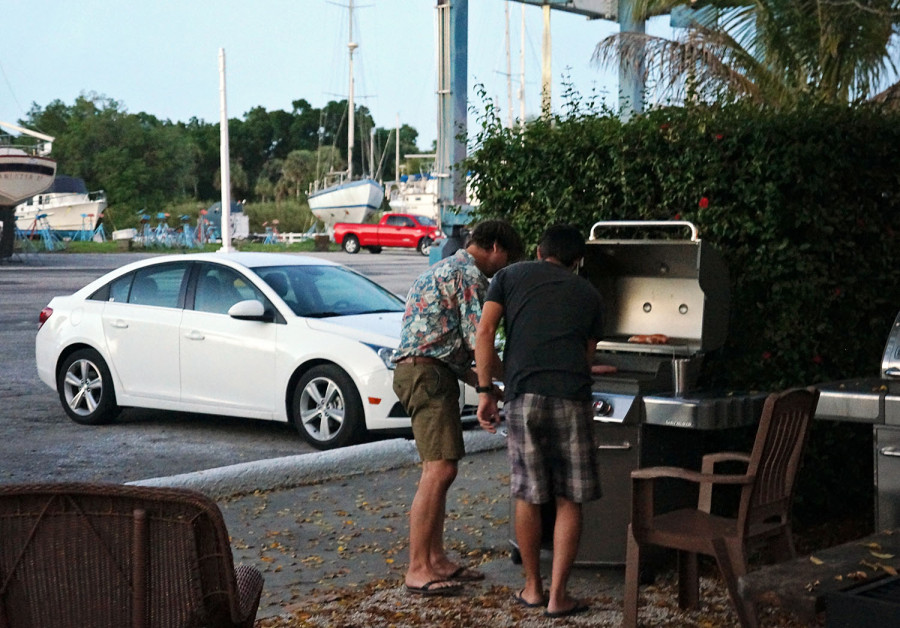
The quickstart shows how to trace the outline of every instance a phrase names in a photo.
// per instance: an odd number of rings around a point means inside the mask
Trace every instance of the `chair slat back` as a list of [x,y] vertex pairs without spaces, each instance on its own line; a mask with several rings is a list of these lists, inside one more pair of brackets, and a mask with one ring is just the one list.
[[787,522],[797,476],[819,394],[814,388],[790,390],[770,395],[766,400],[748,467],[748,473],[755,475],[755,482],[744,490],[738,524],[748,527],[763,522]]

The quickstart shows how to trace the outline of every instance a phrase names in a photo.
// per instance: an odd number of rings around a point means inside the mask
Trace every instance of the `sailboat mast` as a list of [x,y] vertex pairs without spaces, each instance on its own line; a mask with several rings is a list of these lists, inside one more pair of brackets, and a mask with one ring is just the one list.
[[505,4],[505,41],[506,63],[507,93],[507,106],[508,128],[513,128],[513,108],[512,85],[511,58],[510,23],[510,0],[507,0]]
[[353,61],[354,50],[359,46],[353,41],[353,0],[349,0],[349,40],[348,44],[349,54],[349,82],[348,105],[348,166],[347,170],[348,180],[352,179],[353,171],[354,128],[354,84]]

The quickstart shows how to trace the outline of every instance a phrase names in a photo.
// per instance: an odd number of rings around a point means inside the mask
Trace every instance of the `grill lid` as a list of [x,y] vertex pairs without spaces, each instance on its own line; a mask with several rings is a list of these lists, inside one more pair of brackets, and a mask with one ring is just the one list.
[[881,376],[884,378],[896,379],[900,380],[900,312],[898,312],[889,334],[882,359],[881,370]]
[[[603,221],[593,224],[587,244],[582,274],[592,282],[604,298],[606,339],[597,345],[600,350],[652,353],[671,356],[686,356],[719,348],[725,343],[729,312],[729,280],[727,268],[719,252],[699,239],[696,226],[686,221]],[[624,229],[653,229],[660,228],[690,229],[691,235],[688,240],[656,239],[598,239],[597,234],[604,229]],[[670,341],[662,345],[628,343],[627,339],[633,335],[665,334]]]

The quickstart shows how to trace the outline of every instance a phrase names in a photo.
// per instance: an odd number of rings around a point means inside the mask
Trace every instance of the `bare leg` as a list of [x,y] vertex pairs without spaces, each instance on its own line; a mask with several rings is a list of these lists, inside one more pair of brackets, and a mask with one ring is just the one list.
[[540,555],[542,530],[541,511],[540,505],[534,505],[520,499],[515,499],[515,531],[520,553],[522,558],[522,564],[525,577],[525,586],[520,595],[527,602],[531,604],[543,603],[544,599],[543,587],[540,571]]
[[576,606],[580,603],[569,595],[567,589],[568,580],[577,552],[580,539],[582,522],[582,512],[581,505],[562,497],[556,497],[556,519],[554,529],[553,555],[550,594],[548,605],[548,612],[553,613],[566,611]]
[[410,542],[409,549],[410,561],[405,580],[408,586],[419,587],[429,582],[444,578],[433,561],[433,557],[447,561],[443,547],[443,531],[447,491],[457,475],[457,462],[447,460],[423,461],[422,475],[410,511]]

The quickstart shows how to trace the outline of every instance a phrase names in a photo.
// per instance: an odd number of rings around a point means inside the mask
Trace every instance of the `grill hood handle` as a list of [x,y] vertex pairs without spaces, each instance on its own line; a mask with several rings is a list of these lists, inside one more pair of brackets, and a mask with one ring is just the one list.
[[685,227],[690,229],[691,233],[691,241],[695,242],[699,240],[698,228],[692,223],[688,221],[650,221],[628,220],[620,221],[600,221],[595,223],[591,228],[589,234],[589,240],[596,240],[595,230],[599,227],[608,227],[612,228],[627,227],[643,228],[650,227]]

